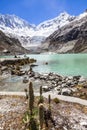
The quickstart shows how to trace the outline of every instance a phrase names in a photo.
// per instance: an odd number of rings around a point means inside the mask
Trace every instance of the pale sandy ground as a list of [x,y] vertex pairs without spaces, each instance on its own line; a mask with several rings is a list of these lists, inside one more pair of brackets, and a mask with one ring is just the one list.
[[[87,106],[87,100],[85,100],[78,98],[69,96],[57,95],[58,94],[54,91],[49,92],[43,93],[44,98],[45,97],[48,97],[49,93],[50,94],[52,99],[56,97],[60,99],[61,100],[70,102],[75,103],[79,103],[79,104]],[[24,97],[25,93],[23,92],[0,92],[0,95],[19,95],[19,96],[23,95]],[[36,96],[39,96],[39,93],[35,93]]]
[[[87,101],[77,98],[67,96],[57,95],[58,94],[54,92],[56,91],[52,91],[52,92],[43,93],[44,98],[45,97],[48,97],[49,93],[51,96],[51,98],[58,97],[58,98],[69,102],[62,102],[58,104],[57,105],[53,103],[51,107],[52,107],[53,112],[53,116],[56,122],[56,128],[50,129],[48,130],[80,130],[87,130]],[[0,94],[1,99],[0,100],[0,130],[24,130],[24,124],[22,122],[23,114],[26,110],[27,106],[27,102],[25,98],[22,98],[26,95],[25,94],[24,92],[0,92]],[[72,103],[70,102],[75,102],[81,104],[83,105],[80,105]],[[35,93],[35,95],[39,96],[39,93]],[[59,126],[64,126],[60,129],[59,128]],[[3,96],[1,96],[1,95],[5,95]]]

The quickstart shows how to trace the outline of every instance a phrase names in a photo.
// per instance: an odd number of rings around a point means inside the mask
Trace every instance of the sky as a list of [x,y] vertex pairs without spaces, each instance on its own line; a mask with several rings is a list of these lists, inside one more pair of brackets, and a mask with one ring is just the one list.
[[46,20],[51,19],[58,16],[60,13],[65,11],[72,15],[78,15],[84,12],[87,7],[87,0],[0,0],[0,13],[3,14],[14,14],[24,19],[29,22],[29,23],[38,25],[40,23]]

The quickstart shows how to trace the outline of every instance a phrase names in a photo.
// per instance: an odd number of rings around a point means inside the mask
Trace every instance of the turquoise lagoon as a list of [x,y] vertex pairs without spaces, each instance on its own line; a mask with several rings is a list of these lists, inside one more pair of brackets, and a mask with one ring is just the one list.
[[[39,65],[35,67],[34,66],[34,71],[42,73],[46,73],[53,72],[61,75],[70,76],[79,75],[86,76],[87,78],[87,54],[42,54],[38,55],[27,55],[31,58],[33,58],[37,59],[37,63],[35,63]],[[48,65],[44,64],[47,62],[48,62]]]

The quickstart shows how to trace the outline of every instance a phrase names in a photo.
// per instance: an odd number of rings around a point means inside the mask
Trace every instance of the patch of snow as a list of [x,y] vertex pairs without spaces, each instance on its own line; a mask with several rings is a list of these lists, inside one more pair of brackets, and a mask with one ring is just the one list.
[[79,19],[80,19],[86,16],[87,16],[87,12],[85,12],[81,14],[76,18]]

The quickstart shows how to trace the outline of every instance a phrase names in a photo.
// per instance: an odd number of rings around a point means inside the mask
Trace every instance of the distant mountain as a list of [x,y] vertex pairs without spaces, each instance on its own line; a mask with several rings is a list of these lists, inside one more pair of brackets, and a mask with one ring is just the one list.
[[76,17],[73,21],[57,30],[47,38],[46,37],[45,43],[41,46],[43,47],[41,47],[43,51],[47,51],[50,52],[48,51],[59,53],[76,53],[87,52],[87,11],[82,14]]
[[47,37],[51,34],[56,30],[69,23],[75,19],[75,17],[74,16],[70,16],[68,13],[64,12],[65,13],[62,13],[57,17],[51,20],[48,20],[42,23],[37,26],[30,24],[24,20],[14,15],[1,15],[0,13],[0,30],[1,30],[9,37],[19,39],[20,43],[21,41],[22,46],[27,47],[33,44],[35,45],[39,45],[39,43],[42,43],[46,38]]
[[[53,19],[45,21],[36,26],[37,25],[33,25],[22,19],[14,15],[1,15],[0,13],[0,29],[3,33],[4,37],[5,35],[7,40],[8,39],[12,40],[13,48],[16,44],[16,42],[19,43],[17,46],[21,46],[22,45],[24,47],[32,50],[32,52],[39,52],[37,53],[49,51],[59,53],[70,53],[87,52],[87,11],[86,11],[78,16],[72,16],[65,12],[60,14],[59,16]],[[0,36],[2,34],[1,32]],[[15,42],[13,42],[14,40]],[[11,48],[10,50],[12,50]],[[20,44],[21,43],[21,45]]]

